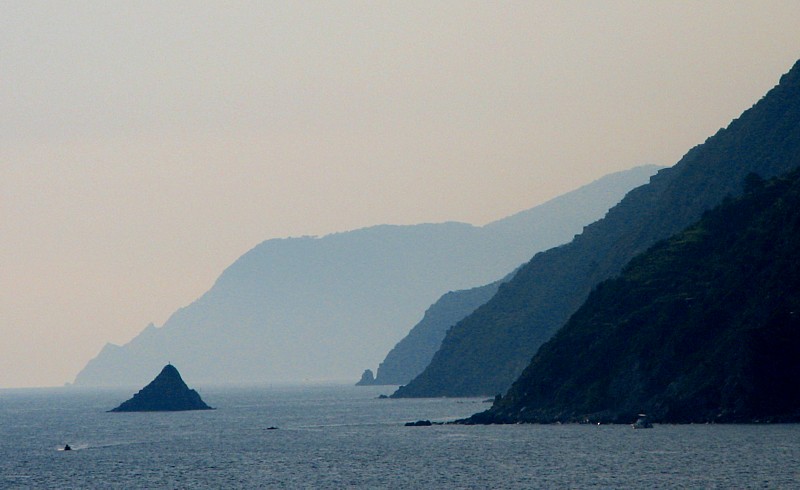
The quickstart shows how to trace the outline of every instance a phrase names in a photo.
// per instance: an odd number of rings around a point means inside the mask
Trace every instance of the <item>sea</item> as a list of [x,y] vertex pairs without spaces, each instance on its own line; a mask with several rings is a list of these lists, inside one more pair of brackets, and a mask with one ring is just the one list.
[[[636,430],[626,425],[520,425],[486,426],[438,425],[407,428],[404,423],[423,419],[442,423],[488,409],[488,401],[476,398],[384,399],[378,396],[391,393],[393,387],[357,387],[340,384],[198,388],[203,399],[216,410],[166,413],[107,413],[134,393],[130,390],[73,388],[0,390],[0,488],[155,488],[159,489],[244,488],[494,489],[502,488],[800,488],[800,425],[655,425],[654,429]],[[62,450],[67,443],[73,450]]]

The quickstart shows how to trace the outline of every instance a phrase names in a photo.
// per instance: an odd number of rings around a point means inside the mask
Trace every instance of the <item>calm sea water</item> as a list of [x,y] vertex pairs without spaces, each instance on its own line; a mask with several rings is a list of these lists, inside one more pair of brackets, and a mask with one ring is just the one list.
[[[800,425],[717,425],[657,426],[651,430],[634,430],[626,426],[460,426],[404,427],[402,423],[419,419],[446,420],[466,416],[489,407],[479,399],[380,400],[377,395],[390,392],[386,387],[310,386],[302,387],[222,388],[200,390],[204,400],[218,410],[174,413],[105,413],[132,394],[131,390],[0,390],[0,488],[567,488],[800,488]],[[60,451],[67,442],[74,451]]]

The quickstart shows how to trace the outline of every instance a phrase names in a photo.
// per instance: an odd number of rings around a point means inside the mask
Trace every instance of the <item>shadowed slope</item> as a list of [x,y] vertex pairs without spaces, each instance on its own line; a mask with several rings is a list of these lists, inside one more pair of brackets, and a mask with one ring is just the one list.
[[780,81],[765,97],[704,143],[692,149],[673,167],[662,170],[646,185],[633,190],[601,220],[589,226],[570,243],[536,255],[487,303],[452,328],[426,370],[395,393],[394,397],[459,396],[492,395],[506,391],[527,365],[540,346],[558,330],[585,300],[592,288],[601,281],[619,273],[628,261],[658,241],[676,233],[697,220],[703,212],[720,203],[724,197],[741,194],[741,182],[748,173],[754,172],[766,178],[785,173],[800,165],[800,61]]
[[446,291],[468,288],[498,280],[538,251],[567,241],[587,223],[601,216],[631,188],[647,181],[657,167],[649,166],[616,173],[515,216],[479,228],[462,222],[400,226],[383,225],[325,236],[267,240],[240,257],[222,273],[210,290],[192,304],[175,312],[162,327],[149,326],[125,346],[106,345],[97,357],[91,360],[74,380],[77,385],[142,385],[169,360],[181,365],[184,374],[199,383],[258,383],[282,381],[355,379],[365,366],[376,366],[393,345],[406,334],[425,309]]
[[205,404],[197,392],[186,385],[176,368],[172,364],[167,364],[156,378],[131,398],[110,411],[115,412],[167,411],[207,410],[212,408]]
[[638,412],[646,412],[651,420],[665,422],[717,422],[800,421],[800,252],[800,171],[761,187],[760,183],[738,201],[729,202],[707,213],[700,222],[632,260],[620,277],[601,283],[565,326],[541,349],[507,394],[488,411],[469,418],[468,423],[495,423],[583,421],[633,422]]
[[470,289],[450,292],[444,295],[426,311],[422,319],[387,355],[378,368],[376,378],[371,382],[358,384],[365,385],[403,385],[423,371],[439,348],[447,330],[481,305],[487,302],[496,293],[501,281],[484,286]]

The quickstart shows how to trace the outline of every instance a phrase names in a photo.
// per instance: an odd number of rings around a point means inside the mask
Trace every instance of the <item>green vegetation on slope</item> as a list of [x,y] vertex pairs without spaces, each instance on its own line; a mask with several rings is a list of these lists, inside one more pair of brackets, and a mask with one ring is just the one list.
[[724,129],[687,153],[674,167],[662,170],[646,185],[633,190],[601,220],[589,226],[569,244],[537,254],[487,303],[452,328],[426,370],[392,396],[399,397],[490,395],[505,392],[528,364],[541,345],[549,339],[583,303],[592,289],[601,281],[617,275],[632,258],[657,242],[676,233],[700,218],[703,212],[717,205],[726,197],[741,194],[741,182],[751,171],[767,179],[800,166],[800,65],[799,61],[767,95]]
[[704,215],[700,222],[632,260],[620,277],[601,283],[565,326],[541,349],[508,394],[488,411],[471,417],[472,423],[515,422],[596,421],[631,422],[642,410],[659,422],[717,422],[800,421],[800,245],[800,172],[761,185],[755,176],[748,179],[750,191],[738,201],[730,201]]
[[[607,175],[576,190],[555,198],[534,208],[485,225],[482,229],[500,243],[496,249],[500,250],[509,243],[516,242],[508,239],[516,234],[523,242],[526,238],[517,232],[536,215],[538,224],[536,231],[536,236],[573,237],[580,228],[604,215],[607,210],[619,202],[629,190],[645,183],[660,168],[654,165],[646,165]],[[447,293],[437,300],[425,313],[423,318],[388,354],[378,368],[375,378],[362,378],[356,385],[398,385],[407,383],[422,372],[428,365],[441,344],[448,329],[491,299],[502,282],[507,282],[514,274],[509,274],[505,278],[487,285]],[[575,223],[583,223],[576,229]],[[537,251],[549,248],[541,247]]]

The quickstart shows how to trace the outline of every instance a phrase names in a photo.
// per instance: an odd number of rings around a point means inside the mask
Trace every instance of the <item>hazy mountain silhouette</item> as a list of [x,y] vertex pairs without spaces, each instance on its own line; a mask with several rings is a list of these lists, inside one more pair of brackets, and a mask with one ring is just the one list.
[[737,201],[729,201],[705,215],[700,222],[632,260],[620,277],[602,282],[563,328],[541,348],[509,392],[488,411],[469,418],[469,423],[497,423],[579,421],[633,422],[639,412],[646,412],[651,420],[665,422],[713,422],[800,421],[800,242],[800,171],[765,184],[754,177],[749,179],[749,191]]
[[418,319],[426,308],[447,290],[462,289],[498,280],[537,252],[568,240],[586,224],[600,217],[630,189],[646,182],[657,168],[650,165],[614,174],[532,209],[482,227],[459,223],[425,224],[409,226],[384,225],[325,236],[268,240],[250,250],[224,271],[209,291],[190,305],[175,312],[161,328],[150,325],[129,343],[121,347],[109,344],[76,376],[77,385],[139,385],[168,360],[181,364],[183,372],[199,383],[264,382],[282,380],[355,379],[365,366],[375,365]]
[[690,151],[673,167],[661,170],[648,184],[632,191],[601,220],[588,227],[570,243],[536,255],[487,303],[450,329],[430,364],[421,374],[393,395],[399,397],[490,395],[505,392],[528,364],[540,346],[550,338],[584,302],[592,288],[601,281],[619,274],[626,262],[658,241],[674,234],[699,219],[703,212],[717,205],[726,197],[740,194],[742,180],[751,171],[765,178],[785,173],[800,165],[800,65],[799,61],[768,94],[729,125]]
[[413,327],[406,337],[396,344],[379,366],[375,378],[370,382],[360,381],[358,385],[401,385],[407,383],[425,369],[438,349],[448,329],[486,302],[496,293],[501,281],[497,281],[491,284],[470,289],[448,292],[431,305],[425,313],[422,320]]
[[[361,379],[356,385],[401,385],[410,381],[424,370],[440,347],[448,329],[474,311],[493,297],[501,284],[508,281],[513,275],[510,274],[504,278],[487,285],[456,291],[451,291],[439,298],[425,313],[421,321],[412,328],[408,335],[396,344],[379,366],[375,378],[370,380]],[[512,228],[526,219],[526,211],[489,225],[486,227],[500,232],[504,228]],[[588,192],[582,196],[587,207],[595,199],[603,199],[602,195]],[[554,213],[560,207],[570,205],[567,201],[553,200]]]

